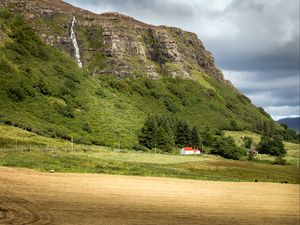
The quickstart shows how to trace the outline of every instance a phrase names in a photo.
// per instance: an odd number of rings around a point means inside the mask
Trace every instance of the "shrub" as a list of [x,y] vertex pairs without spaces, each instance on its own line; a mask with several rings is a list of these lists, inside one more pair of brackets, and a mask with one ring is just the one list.
[[146,90],[144,90],[144,87],[137,82],[133,82],[130,87],[132,91],[141,95],[141,96],[145,96],[146,94]]
[[107,97],[105,92],[104,89],[100,88],[96,91],[96,93],[95,94],[101,98],[103,98]]
[[90,145],[91,143],[91,142],[87,137],[81,136],[77,137],[79,136],[75,136],[73,139],[73,142],[79,144]]
[[222,136],[224,136],[224,132],[223,131],[218,129],[218,130],[215,131],[215,135]]
[[84,123],[83,126],[83,130],[84,130],[89,133],[93,132],[92,131],[91,127],[90,127],[89,123]]
[[247,159],[250,161],[253,161],[254,160],[255,152],[251,151],[249,151]]
[[242,138],[242,139],[244,143],[244,147],[249,149],[250,148],[251,148],[253,142],[253,138],[246,136]]
[[5,45],[6,50],[7,48],[6,53],[7,57],[15,61],[16,61],[20,60],[23,56],[25,57],[29,57],[30,55],[30,54],[27,49],[23,46],[14,42],[7,42]]
[[249,103],[250,104],[251,104],[251,100],[247,97],[239,93],[238,92],[237,97],[238,99],[245,104]]
[[143,146],[139,144],[135,144],[133,148],[138,151],[144,151],[145,152],[149,150],[149,149],[144,146]]
[[284,159],[283,155],[280,155],[276,157],[274,163],[272,164],[282,165],[286,165],[287,163],[288,162]]
[[174,113],[178,112],[179,110],[176,105],[176,104],[171,101],[169,101],[168,99],[164,101],[164,103],[168,111]]
[[11,99],[17,102],[20,102],[24,100],[26,96],[25,97],[25,92],[23,88],[17,86],[15,87],[9,88],[7,91],[7,96]]
[[73,110],[70,106],[66,105],[68,106],[57,104],[55,106],[56,111],[65,117],[72,118],[74,118],[74,114]]
[[156,81],[150,80],[146,80],[145,83],[146,88],[149,89],[155,89],[157,86],[155,82]]
[[3,8],[1,8],[0,11],[0,18],[2,19],[6,19],[4,20],[11,18],[12,15],[11,14],[7,9]]
[[13,67],[4,59],[0,58],[0,69],[1,73],[10,73],[14,71]]
[[56,136],[63,139],[70,141],[72,139],[71,136],[66,132],[68,131],[58,129],[58,130],[55,131]]
[[37,57],[40,59],[47,60],[48,56],[46,52],[45,46],[38,36],[33,32],[31,28],[25,21],[22,16],[16,16],[14,23],[11,27],[12,28],[12,32],[10,33],[10,37],[14,39],[19,47],[23,47],[28,51],[31,56]]
[[262,136],[261,139],[260,143],[258,145],[258,149],[259,153],[271,155],[276,156],[283,156],[287,153],[281,140],[271,138],[266,136]]
[[231,120],[229,125],[229,129],[228,130],[236,131],[240,131],[241,129],[238,124],[235,120]]
[[218,137],[215,141],[213,145],[213,149],[211,151],[212,155],[213,154],[219,155],[225,158],[237,160],[241,158],[241,157],[245,155],[245,151],[241,148],[236,146],[234,140],[230,137]]
[[215,98],[216,96],[216,94],[214,90],[208,89],[205,91],[207,92],[207,96],[211,98]]
[[35,85],[34,83],[34,88],[36,88],[41,94],[46,95],[51,95],[51,93],[48,86],[49,86],[47,82],[43,81],[45,80],[41,78],[40,79]]

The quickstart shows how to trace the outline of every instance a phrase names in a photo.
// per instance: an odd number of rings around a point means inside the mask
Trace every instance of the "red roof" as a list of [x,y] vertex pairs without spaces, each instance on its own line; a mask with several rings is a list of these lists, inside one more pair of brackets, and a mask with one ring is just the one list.
[[198,149],[194,149],[191,147],[184,147],[183,150],[188,151],[201,151]]

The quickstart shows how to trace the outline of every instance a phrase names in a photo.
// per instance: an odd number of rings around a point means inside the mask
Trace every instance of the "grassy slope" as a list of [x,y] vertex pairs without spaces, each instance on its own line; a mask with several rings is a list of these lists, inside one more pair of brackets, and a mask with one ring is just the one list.
[[[71,143],[63,140],[43,137],[21,129],[5,125],[0,125],[0,166],[23,167],[37,169],[43,171],[48,171],[52,169],[63,172],[103,173],[148,176],[159,176],[195,179],[235,181],[249,181],[280,182],[299,183],[299,176],[297,172],[300,167],[295,165],[283,166],[273,165],[259,161],[255,162],[227,160],[219,157],[210,155],[194,156],[186,156],[159,154],[101,147],[74,144],[73,149]],[[295,157],[295,148],[287,151],[291,157]]]

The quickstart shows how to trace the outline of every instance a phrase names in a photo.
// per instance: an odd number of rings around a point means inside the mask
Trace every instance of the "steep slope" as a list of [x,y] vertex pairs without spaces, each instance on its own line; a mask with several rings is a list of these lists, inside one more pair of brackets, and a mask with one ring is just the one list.
[[[207,127],[215,129],[243,129],[256,130],[258,122],[273,122],[268,114],[252,105],[249,99],[234,89],[230,82],[224,80],[222,73],[215,66],[212,55],[206,50],[196,35],[177,28],[159,27],[148,25],[118,13],[109,13],[98,15],[76,8],[61,1],[33,0],[21,1],[5,0],[0,3],[2,8],[0,12],[0,104],[0,121],[13,124],[44,135],[56,136],[69,139],[73,138],[76,142],[100,144],[113,146],[120,144],[125,147],[131,147],[137,143],[137,135],[145,119],[148,114],[170,114],[183,119],[203,130]],[[84,64],[81,69],[76,62],[74,43],[70,38],[73,29],[79,47],[80,61]],[[76,22],[72,23],[75,15]]]

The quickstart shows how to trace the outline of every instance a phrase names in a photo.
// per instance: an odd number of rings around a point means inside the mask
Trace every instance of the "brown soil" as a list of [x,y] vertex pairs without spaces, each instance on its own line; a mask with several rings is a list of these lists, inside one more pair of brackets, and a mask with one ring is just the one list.
[[299,185],[267,183],[245,183],[200,181],[163,178],[136,177],[109,175],[82,174],[43,173],[22,169],[16,169],[0,167],[0,224],[55,224],[59,225],[72,224],[97,224],[112,225],[139,224],[143,225],[150,224],[179,225],[198,224],[299,224]]

